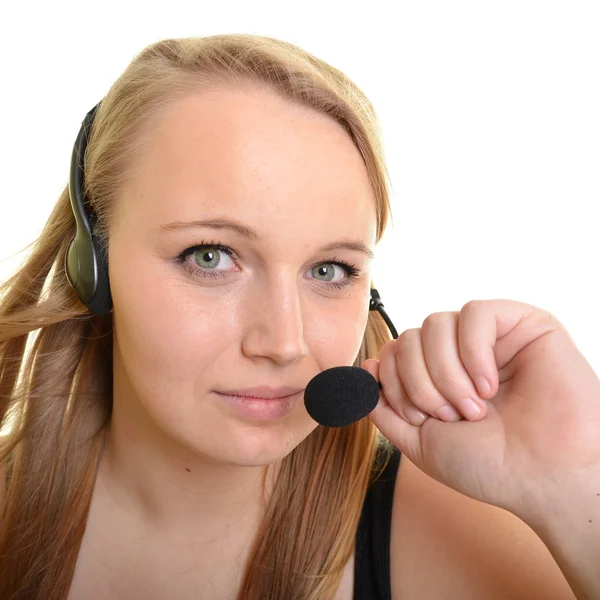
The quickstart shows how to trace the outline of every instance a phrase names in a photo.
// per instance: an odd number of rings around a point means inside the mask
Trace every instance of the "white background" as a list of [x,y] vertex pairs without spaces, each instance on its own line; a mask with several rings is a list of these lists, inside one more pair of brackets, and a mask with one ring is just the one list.
[[1,124],[0,280],[6,279],[24,256],[19,251],[38,236],[67,180],[72,146],[84,116],[100,99],[138,51],[160,38],[223,33],[254,33],[278,37],[297,44],[347,73],[372,100],[382,122],[388,167],[392,181],[393,221],[378,248],[373,277],[398,331],[419,326],[429,313],[457,309],[471,299],[505,298],[523,301],[548,310],[564,323],[587,359],[600,374],[600,286],[598,282],[600,173],[600,4],[595,1],[466,1],[360,2],[305,1],[151,2],[124,1],[80,2],[5,2],[0,9]]

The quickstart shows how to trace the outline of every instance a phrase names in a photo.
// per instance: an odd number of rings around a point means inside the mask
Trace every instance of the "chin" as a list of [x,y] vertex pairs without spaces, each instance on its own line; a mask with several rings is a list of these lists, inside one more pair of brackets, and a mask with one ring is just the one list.
[[224,438],[224,445],[223,449],[227,456],[226,462],[242,466],[255,467],[273,464],[281,461],[306,439],[318,424],[306,414],[306,420],[302,423],[288,421],[286,425],[267,427],[258,427],[254,425],[248,425],[244,427],[237,427]]

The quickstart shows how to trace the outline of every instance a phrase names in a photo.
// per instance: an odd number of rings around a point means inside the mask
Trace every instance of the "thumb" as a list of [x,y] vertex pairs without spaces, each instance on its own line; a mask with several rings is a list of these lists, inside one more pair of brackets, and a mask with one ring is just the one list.
[[379,360],[372,358],[365,360],[362,364],[362,368],[366,370],[379,382]]

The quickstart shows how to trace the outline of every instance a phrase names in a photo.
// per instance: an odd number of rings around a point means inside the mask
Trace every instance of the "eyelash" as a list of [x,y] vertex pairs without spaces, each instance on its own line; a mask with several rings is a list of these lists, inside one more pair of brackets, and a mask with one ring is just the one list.
[[[188,256],[206,248],[216,249],[223,252],[232,258],[236,257],[234,251],[230,248],[215,242],[206,243],[206,241],[183,250],[176,258],[176,262],[182,266],[189,274],[195,277],[199,276],[209,278],[221,278],[225,276],[222,272],[205,269],[199,266],[194,267],[186,260]],[[331,259],[320,263],[314,266],[319,266],[325,264],[333,264],[341,267],[347,272],[347,277],[341,282],[330,283],[324,282],[326,286],[333,288],[340,289],[353,285],[355,280],[359,277],[360,271],[356,266],[335,257]]]

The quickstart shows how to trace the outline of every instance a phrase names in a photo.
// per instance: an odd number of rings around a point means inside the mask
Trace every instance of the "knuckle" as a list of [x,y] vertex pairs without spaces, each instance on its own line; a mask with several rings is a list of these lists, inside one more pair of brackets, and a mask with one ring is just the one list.
[[554,314],[548,311],[543,311],[539,311],[534,313],[528,317],[528,320],[532,322],[537,326],[545,326],[548,330],[557,329],[562,330],[566,332],[565,326],[558,320]]
[[380,361],[388,357],[388,355],[393,355],[395,351],[394,344],[394,340],[390,340],[385,343],[381,348],[379,352],[379,359]]
[[428,329],[439,325],[444,324],[453,318],[453,312],[435,312],[437,313],[432,313],[425,318],[422,325],[423,329]]
[[461,313],[471,313],[480,310],[483,305],[486,301],[478,300],[471,300],[463,305],[461,309]]
[[395,341],[395,346],[396,352],[400,352],[409,348],[414,344],[415,337],[420,335],[420,330],[415,328],[411,328],[402,332]]

